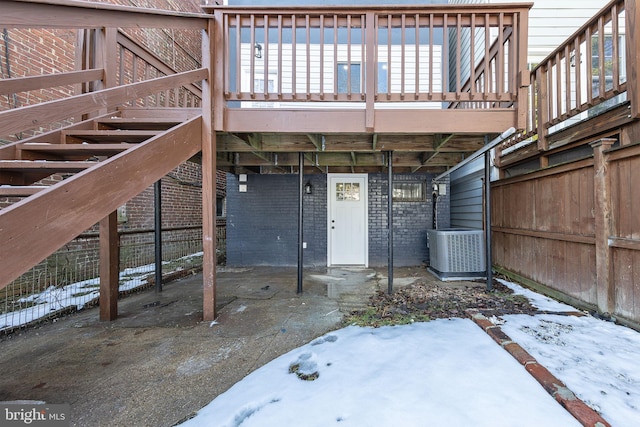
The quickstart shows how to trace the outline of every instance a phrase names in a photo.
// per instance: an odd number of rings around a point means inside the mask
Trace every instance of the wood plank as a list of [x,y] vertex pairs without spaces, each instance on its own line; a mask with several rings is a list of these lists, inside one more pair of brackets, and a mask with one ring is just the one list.
[[100,314],[100,320],[105,321],[112,321],[116,319],[118,310],[119,278],[119,250],[118,217],[116,210],[100,221],[99,226],[100,286],[99,300]]
[[23,159],[27,159],[30,153],[42,153],[53,154],[63,158],[80,157],[85,159],[94,156],[110,156],[119,153],[135,146],[135,144],[126,143],[114,144],[58,144],[36,143],[26,143],[20,147]]
[[[217,318],[216,307],[216,266],[217,262],[216,245],[216,182],[217,176],[216,171],[217,167],[216,160],[216,134],[214,130],[214,89],[214,70],[209,66],[208,76],[202,82],[203,93],[202,118],[200,131],[202,166],[202,225],[203,247],[203,321],[213,321]],[[210,39],[214,35],[215,27],[212,20],[203,35],[202,52],[203,63],[211,63],[213,56],[213,46]],[[218,28],[217,35],[222,31]]]
[[100,28],[104,27],[119,28],[181,28],[199,30],[206,28],[209,15],[173,11],[167,11],[155,9],[110,5],[67,0],[56,0],[55,4],[39,0],[14,0],[9,2],[3,2],[0,18],[0,27],[15,28],[61,28],[65,29],[80,28]]
[[80,144],[84,142],[99,144],[97,143],[105,142],[136,143],[141,142],[153,136],[157,135],[162,132],[159,130],[83,130],[75,131],[61,131],[61,139],[69,144]]
[[0,196],[5,197],[27,197],[35,194],[43,190],[48,188],[48,186],[10,186],[0,185]]
[[28,172],[37,171],[44,171],[72,173],[79,172],[97,165],[99,162],[75,161],[40,161],[18,160],[2,160],[0,163],[0,171]]
[[117,155],[50,188],[0,211],[0,269],[4,272],[0,278],[0,288],[5,286],[33,266],[103,218],[179,165],[200,151],[201,131],[201,118],[197,117],[125,152]]
[[599,311],[611,313],[614,309],[615,283],[613,279],[613,272],[612,251],[609,245],[609,239],[612,234],[611,217],[611,183],[609,177],[609,168],[603,152],[614,144],[615,139],[603,139],[591,143],[594,151],[594,188],[595,216],[595,230],[597,281],[597,303]]
[[8,135],[37,127],[46,124],[98,110],[107,106],[114,106],[158,92],[167,88],[177,87],[200,80],[206,77],[207,69],[198,69],[150,80],[130,84],[95,92],[73,96],[65,99],[46,102],[13,110],[0,112],[0,135]]
[[[333,109],[243,109],[225,109],[225,121],[222,131],[234,133],[258,132],[269,133],[327,133],[327,123],[331,123],[331,133],[366,133],[364,110],[347,109],[343,110]],[[377,109],[375,117],[375,133],[427,134],[442,133],[462,133],[480,135],[488,133],[501,133],[515,124],[515,112],[511,110],[445,110],[395,109],[383,110]]]
[[130,130],[166,130],[180,123],[183,120],[177,119],[172,120],[161,118],[106,118],[104,119],[96,120],[99,130],[115,129]]
[[103,75],[103,69],[91,69],[89,70],[66,72],[45,75],[6,79],[0,79],[0,95],[5,95],[35,90],[82,83],[101,79]]
[[626,249],[617,248],[612,250],[613,254],[612,258],[614,265],[614,269],[613,280],[615,284],[614,305],[614,312],[631,319],[634,314],[634,294],[633,273],[633,265],[634,251]]

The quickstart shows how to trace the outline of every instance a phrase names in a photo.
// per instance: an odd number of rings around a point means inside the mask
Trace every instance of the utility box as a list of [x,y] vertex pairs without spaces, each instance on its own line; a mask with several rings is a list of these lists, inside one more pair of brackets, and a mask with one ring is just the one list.
[[458,280],[486,278],[486,264],[484,230],[464,229],[440,229],[438,230],[428,230],[427,243],[429,250],[429,270],[441,280]]

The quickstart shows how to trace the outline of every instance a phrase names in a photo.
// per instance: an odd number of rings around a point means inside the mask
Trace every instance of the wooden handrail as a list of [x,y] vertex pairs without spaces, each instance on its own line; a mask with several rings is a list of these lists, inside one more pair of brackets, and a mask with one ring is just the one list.
[[[347,6],[337,7],[247,7],[225,6],[204,8],[215,12],[218,35],[223,44],[223,65],[217,73],[224,76],[223,100],[216,99],[216,107],[223,107],[227,101],[275,102],[357,102],[372,107],[371,97],[373,91],[376,102],[462,102],[485,101],[476,108],[502,108],[507,105],[513,108],[520,93],[518,84],[528,86],[526,59],[519,54],[527,27],[518,23],[526,19],[531,3],[521,4],[479,5],[374,6],[360,7]],[[459,40],[472,28],[487,29],[487,38],[496,49],[491,60],[497,63],[492,78],[500,82],[494,87],[485,86],[477,95],[473,90],[464,91],[459,83],[452,88],[446,87],[449,67],[454,75],[454,83],[460,80],[460,74],[466,70],[473,76],[477,64],[461,64],[459,52],[456,58],[449,58],[448,42],[449,30],[457,30]],[[348,83],[345,88],[338,88],[340,65],[344,65]],[[500,55],[506,42],[513,44],[511,55]],[[499,28],[497,39],[491,36],[491,29]],[[442,43],[434,41],[434,32],[437,37],[443,38]],[[360,86],[351,88],[354,80],[360,82]],[[503,80],[508,72],[508,88]]]
[[[168,65],[161,59],[148,49],[138,43],[122,31],[118,31],[116,39],[118,44],[131,52],[135,56],[141,59],[151,66],[163,73],[165,75],[175,74],[177,71]],[[185,85],[185,89],[187,90],[197,97],[202,99],[202,89],[194,84]]]
[[[547,141],[549,129],[625,92],[631,107],[631,118],[640,118],[640,87],[636,78],[640,64],[640,58],[637,54],[639,45],[636,26],[640,23],[640,13],[636,4],[638,0],[612,0],[594,16],[551,53],[530,72],[529,111],[525,127],[519,135],[502,145],[503,150],[520,143],[519,149],[524,149],[530,144],[536,143],[541,152],[549,149]],[[608,47],[612,57],[604,58]]]
[[[9,28],[52,28],[77,29],[110,27],[111,28],[184,28],[201,30],[206,28],[210,16],[203,14],[191,13],[112,5],[108,4],[68,0],[39,0],[3,0],[0,18],[0,27]],[[38,13],[33,13],[37,6]]]
[[62,120],[111,106],[116,106],[166,89],[182,86],[208,78],[208,69],[199,69],[107,89],[101,91],[88,93],[67,98],[24,107],[17,109],[0,112],[0,134],[6,135],[24,131],[45,124]]
[[4,79],[0,80],[0,95],[4,95],[59,86],[76,84],[99,80],[103,78],[104,69],[88,69],[88,70],[64,72],[46,75],[35,76],[31,76],[19,78]]

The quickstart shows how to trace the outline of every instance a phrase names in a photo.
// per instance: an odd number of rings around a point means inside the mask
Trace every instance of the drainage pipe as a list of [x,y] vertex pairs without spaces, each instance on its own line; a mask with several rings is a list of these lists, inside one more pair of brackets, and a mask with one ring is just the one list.
[[298,187],[298,196],[299,200],[298,213],[298,267],[297,290],[298,295],[303,292],[303,208],[304,180],[304,153],[299,151],[299,172],[298,176],[299,180]]
[[155,292],[162,292],[162,217],[161,212],[162,204],[161,195],[162,191],[161,186],[161,179],[154,183],[154,232],[155,254]]
[[388,227],[388,292],[390,295],[393,291],[393,152],[388,150]]

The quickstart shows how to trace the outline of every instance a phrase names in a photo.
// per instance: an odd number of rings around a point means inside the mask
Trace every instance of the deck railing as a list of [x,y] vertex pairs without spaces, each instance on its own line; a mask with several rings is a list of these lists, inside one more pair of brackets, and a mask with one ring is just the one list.
[[638,12],[635,6],[635,1],[613,0],[530,72],[531,83],[527,99],[528,104],[526,126],[523,131],[500,147],[502,151],[507,150],[512,151],[536,144],[539,150],[544,151],[549,148],[547,138],[550,134],[566,125],[584,119],[588,111],[599,105],[603,105],[603,112],[608,104],[629,101],[631,106],[631,117],[638,117],[638,106],[640,102],[636,80],[626,77],[635,75],[638,65],[638,44],[635,28],[638,21]]
[[[25,131],[40,132],[52,124],[59,127],[79,120],[82,115],[91,114],[124,105],[176,107],[199,107],[201,95],[200,82],[206,75],[203,68],[177,72],[118,28],[173,28],[198,30],[207,28],[208,17],[202,15],[137,9],[107,5],[85,8],[79,3],[51,4],[37,0],[17,0],[3,2],[0,27],[13,30],[68,29],[77,33],[75,69],[39,75],[22,76],[0,80],[0,95],[12,96],[17,93],[30,102],[21,102],[22,111],[3,111],[0,138],[15,139],[10,135]],[[28,96],[30,92],[49,88],[54,96],[49,99]],[[56,21],[47,22],[45,16],[56,15]],[[94,91],[96,95],[80,96]],[[33,102],[34,98],[40,100],[40,105]]]
[[[529,77],[526,65],[528,4],[514,5],[485,5],[398,7],[340,7],[305,9],[244,8],[220,7],[213,8],[219,30],[217,35],[224,49],[216,72],[224,87],[214,105],[252,107],[272,107],[292,102],[350,102],[373,108],[374,103],[410,103],[423,102],[432,108],[461,107],[483,108],[514,108],[521,94],[525,95]],[[464,86],[469,79],[474,84]]]

